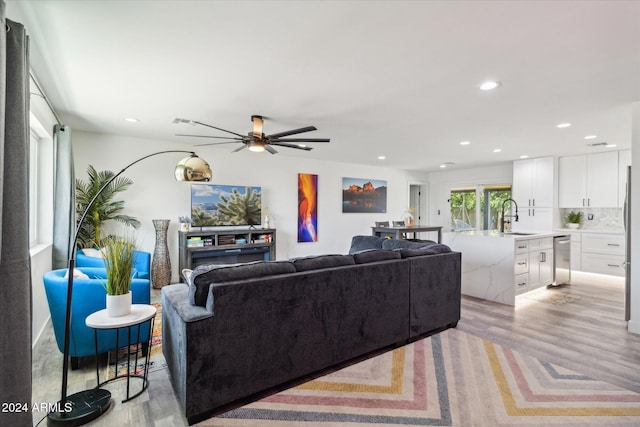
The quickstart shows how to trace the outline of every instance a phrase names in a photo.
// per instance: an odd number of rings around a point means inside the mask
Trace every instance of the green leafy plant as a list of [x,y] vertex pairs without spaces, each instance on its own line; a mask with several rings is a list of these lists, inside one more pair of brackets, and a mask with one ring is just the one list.
[[565,222],[568,223],[581,224],[583,216],[583,212],[579,212],[571,211],[565,215]]
[[[124,206],[124,201],[117,201],[113,198],[119,193],[127,189],[133,183],[130,179],[123,177],[118,177],[99,195],[81,225],[78,236],[78,248],[95,247],[101,240],[101,230],[106,221],[116,221],[135,228],[140,228],[140,222],[134,217],[122,213]],[[79,221],[82,214],[86,209],[89,203],[107,181],[115,175],[112,171],[96,171],[93,166],[89,165],[87,171],[89,179],[85,181],[81,179],[76,179],[76,221]]]
[[105,286],[108,295],[121,295],[129,293],[132,276],[134,259],[135,241],[132,237],[124,236],[109,236],[100,243],[103,248],[105,267],[107,275]]

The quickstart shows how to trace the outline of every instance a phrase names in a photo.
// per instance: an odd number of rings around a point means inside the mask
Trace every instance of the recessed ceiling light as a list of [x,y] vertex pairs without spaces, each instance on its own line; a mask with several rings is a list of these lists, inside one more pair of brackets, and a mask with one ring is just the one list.
[[124,118],[124,120],[128,122],[135,123],[139,122],[140,120],[136,118],[128,117],[129,118]]
[[497,148],[493,150],[494,153],[498,153],[502,151],[502,149],[498,148]]
[[480,85],[480,89],[484,91],[487,91],[492,90],[500,86],[500,82],[494,81],[486,81]]
[[304,148],[306,147],[306,144],[297,144],[299,147]]
[[464,145],[469,145],[470,143],[470,141],[462,141],[461,140],[460,145],[466,146]]
[[605,147],[608,148],[613,148],[617,146],[617,144],[606,144]]
[[378,159],[381,160],[385,160],[386,158],[386,156],[382,155],[378,156]]
[[455,164],[456,163],[450,162],[446,162],[442,164],[438,167],[443,168],[448,168],[446,167],[451,166]]
[[557,125],[557,128],[567,128],[571,126],[571,123],[561,123]]
[[446,164],[442,164],[438,167],[442,168],[446,168],[448,166]]
[[585,140],[589,140],[597,138],[597,135],[588,135],[584,137]]
[[529,157],[528,155],[522,155],[521,154],[520,159],[525,159]]

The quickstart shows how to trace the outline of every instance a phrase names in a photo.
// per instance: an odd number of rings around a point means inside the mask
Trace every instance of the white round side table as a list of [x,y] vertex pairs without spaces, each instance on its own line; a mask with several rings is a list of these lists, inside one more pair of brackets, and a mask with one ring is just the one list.
[[[151,351],[152,335],[154,326],[154,322],[157,309],[154,306],[145,304],[133,304],[131,308],[131,313],[127,315],[116,317],[108,317],[106,309],[98,311],[88,316],[85,321],[86,325],[94,330],[94,336],[96,352],[96,367],[97,387],[118,379],[127,378],[127,388],[126,397],[122,402],[126,402],[140,395],[148,386],[148,378],[149,358]],[[98,330],[103,330],[120,329],[127,328],[127,366],[126,373],[118,376],[117,372],[118,368],[118,349],[125,346],[118,343],[119,333],[116,331],[116,344],[114,350],[116,354],[116,358],[114,378],[108,379],[101,383],[99,373],[98,340]],[[136,343],[140,342],[140,331],[141,327],[145,322],[149,322],[149,331],[147,351],[144,356],[145,360],[144,372],[142,375],[134,373],[130,374],[131,364],[131,355],[129,349],[132,340],[131,335],[132,328],[137,327],[137,334]],[[140,391],[134,395],[130,397],[130,381],[131,377],[142,379],[142,387]],[[138,363],[138,352],[135,353],[134,370]]]

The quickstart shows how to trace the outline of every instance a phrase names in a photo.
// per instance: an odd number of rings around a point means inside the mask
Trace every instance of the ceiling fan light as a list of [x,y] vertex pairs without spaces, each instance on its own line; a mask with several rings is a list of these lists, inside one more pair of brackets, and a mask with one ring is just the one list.
[[252,141],[248,143],[248,149],[253,152],[262,152],[265,150],[264,143],[265,142],[257,141]]

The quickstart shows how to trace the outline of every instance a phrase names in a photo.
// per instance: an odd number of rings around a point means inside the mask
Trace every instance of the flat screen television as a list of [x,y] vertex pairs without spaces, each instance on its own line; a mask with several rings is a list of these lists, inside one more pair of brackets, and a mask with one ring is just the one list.
[[261,225],[261,187],[246,186],[201,184],[191,184],[191,215],[194,226],[236,226]]

